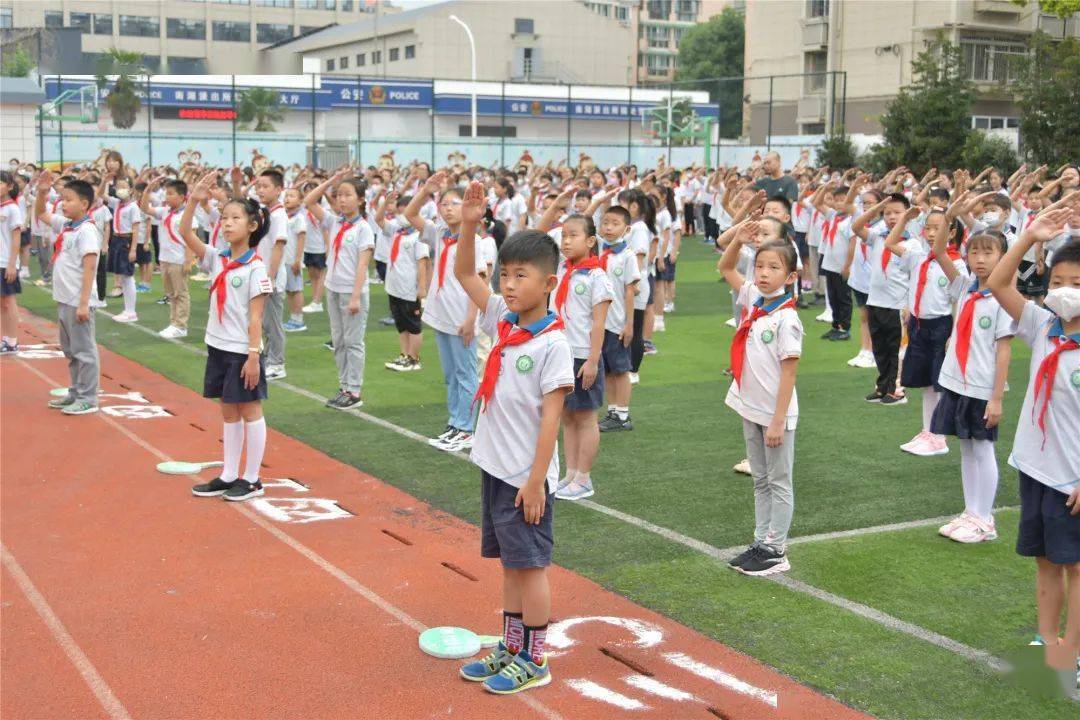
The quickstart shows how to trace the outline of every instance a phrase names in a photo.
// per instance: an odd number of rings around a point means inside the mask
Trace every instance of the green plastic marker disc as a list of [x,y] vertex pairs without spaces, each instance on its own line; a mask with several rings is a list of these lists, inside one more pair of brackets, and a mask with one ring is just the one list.
[[422,651],[434,657],[446,659],[461,659],[473,656],[481,650],[481,642],[479,636],[466,629],[454,627],[437,627],[426,630],[419,635],[419,646]]
[[167,461],[158,464],[156,468],[160,473],[184,475],[197,473],[207,468],[222,466],[224,462],[218,461],[196,463],[177,461]]

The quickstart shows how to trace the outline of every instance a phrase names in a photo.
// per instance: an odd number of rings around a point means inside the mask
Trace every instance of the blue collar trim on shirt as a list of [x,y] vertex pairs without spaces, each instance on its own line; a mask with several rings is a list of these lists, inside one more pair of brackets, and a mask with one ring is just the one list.
[[[248,251],[241,255],[237,262],[244,264],[250,261],[256,252],[256,248],[250,248]],[[219,253],[222,258],[231,259],[231,249],[227,249]]]
[[764,296],[758,298],[754,303],[754,307],[761,307],[766,313],[770,313],[792,297],[791,293],[786,293],[781,296],[771,301],[766,306]]
[[610,250],[612,254],[618,254],[625,250],[627,246],[626,241],[621,241],[613,244],[604,243],[603,249]]
[[969,293],[979,292],[983,297],[987,297],[991,294],[991,290],[988,288],[980,292],[978,288],[979,283],[977,278],[973,283],[969,289]]
[[68,220],[65,224],[65,229],[70,230],[76,229],[89,220],[91,216],[87,215],[77,221]]
[[343,215],[339,216],[342,223],[348,223],[354,226],[359,223],[361,217],[360,213],[353,218],[348,218]]
[[[548,328],[558,317],[555,312],[549,311],[546,316],[528,326],[521,328],[534,336],[538,335]],[[519,318],[518,313],[508,312],[503,318],[517,327]]]
[[1064,330],[1061,318],[1055,317],[1054,321],[1051,325],[1048,331],[1048,336],[1052,338],[1055,337],[1063,337],[1078,343],[1080,343],[1080,333],[1066,334]]

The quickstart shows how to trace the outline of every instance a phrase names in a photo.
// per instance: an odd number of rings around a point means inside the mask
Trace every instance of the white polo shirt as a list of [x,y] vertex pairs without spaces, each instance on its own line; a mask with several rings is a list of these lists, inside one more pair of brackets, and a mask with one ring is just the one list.
[[808,233],[812,210],[807,208],[803,201],[800,200],[792,205],[792,226],[795,232]]
[[508,235],[517,230],[517,226],[522,217],[526,216],[528,212],[527,201],[527,194],[516,193],[511,203],[514,215],[513,220],[513,225],[508,228]]
[[[457,250],[456,242],[448,247],[445,240],[450,237],[449,230],[445,225],[426,221],[424,233],[434,238],[434,249],[431,278],[422,317],[422,321],[436,330],[451,335],[458,335],[460,327],[464,324],[470,301],[454,272]],[[487,271],[486,263],[479,252],[475,252],[475,271],[479,273]],[[439,286],[439,266],[445,253],[444,285]]]
[[[159,227],[159,258],[161,262],[177,264],[183,264],[185,260],[186,246],[180,232],[180,223],[185,207],[181,206],[174,211],[166,206],[152,207],[152,217],[158,221]],[[193,215],[192,220],[192,231],[198,230],[198,221]]]
[[1023,404],[1017,423],[1017,428],[1009,464],[1039,482],[1067,495],[1080,486],[1080,454],[1077,450],[1077,441],[1080,436],[1080,350],[1063,351],[1058,357],[1057,371],[1052,381],[1051,399],[1045,415],[1045,437],[1037,422],[1046,396],[1046,388],[1035,398],[1035,376],[1042,361],[1056,346],[1050,335],[1060,337],[1063,331],[1058,319],[1053,313],[1028,300],[1017,326],[1016,335],[1031,347],[1030,374]]
[[121,201],[116,198],[109,198],[109,202],[112,209],[112,231],[114,235],[132,235],[134,225],[142,222],[142,215],[138,207],[138,203],[132,199]]
[[[889,261],[884,272],[882,268],[882,261],[886,247],[885,238],[889,232],[883,224],[879,230],[868,232],[866,243],[869,249],[870,287],[868,305],[876,307],[900,310],[904,308],[907,300],[909,277],[907,270],[902,266],[901,257],[890,251]],[[918,245],[905,238],[909,252]]]
[[666,257],[672,242],[671,231],[673,221],[669,211],[666,207],[656,214],[656,225],[659,238],[658,257]]
[[[853,289],[868,295],[870,288],[871,267],[870,262],[870,248],[866,243],[851,232],[851,227],[842,225],[838,230],[838,234],[845,233],[849,235],[849,242],[857,243],[847,284]],[[883,221],[878,221],[868,227],[868,235],[884,227]]]
[[639,292],[635,295],[634,310],[645,310],[652,291],[645,280],[649,273],[649,268],[645,267],[651,242],[653,236],[643,220],[639,220],[631,224],[627,241],[629,248],[638,259],[642,282]]
[[494,219],[503,222],[506,226],[508,234],[514,232],[514,222],[517,217],[513,207],[513,199],[509,198],[505,198],[499,199],[493,194],[489,203],[492,213]]
[[[549,330],[520,345],[507,347],[502,351],[500,372],[491,400],[479,414],[471,457],[472,461],[489,474],[514,487],[521,488],[527,481],[536,456],[536,447],[539,436],[543,396],[560,388],[573,388],[575,382],[571,349],[565,334],[560,330]],[[498,340],[498,322],[508,315],[504,299],[498,295],[491,295],[485,310],[479,316],[481,331]],[[556,442],[546,473],[547,493],[556,491],[559,476],[558,447]]]
[[287,232],[287,240],[283,260],[283,266],[289,267],[298,259],[297,256],[299,237],[302,232],[305,236],[305,249],[309,233],[306,215],[302,209],[298,209],[292,216],[289,216],[286,228]]
[[[724,402],[743,418],[759,425],[768,426],[771,422],[776,409],[778,391],[781,375],[781,360],[801,357],[804,330],[795,307],[787,307],[772,312],[754,321],[747,337],[742,372],[741,383],[732,382]],[[749,308],[763,297],[753,282],[746,281],[740,290],[737,301],[742,308]],[[785,430],[795,430],[798,419],[797,391],[793,389],[791,399],[785,415]],[[770,301],[763,301],[767,307]]]
[[[15,236],[15,230],[23,226],[23,216],[17,202],[13,200],[5,200],[0,207],[0,269],[7,269],[13,242],[19,244],[22,239]],[[20,255],[16,251],[15,267],[20,268]]]
[[819,247],[821,242],[823,232],[828,218],[827,211],[823,212],[813,208],[810,209],[811,217],[808,225],[807,236],[807,242],[809,247]]
[[[288,215],[283,206],[278,203],[269,208],[269,229],[258,244],[258,253],[263,260],[269,273],[272,259],[272,253],[277,242],[281,241],[288,245]],[[271,279],[274,285],[274,293],[284,292],[287,279],[286,263],[283,259],[275,275]]]
[[[932,319],[950,315],[953,310],[953,299],[950,294],[950,281],[938,261],[931,259],[927,267],[926,280],[920,301],[918,318],[923,319]],[[921,269],[925,261],[932,257],[928,249],[921,242],[919,248],[906,251],[901,260],[901,266],[910,276],[907,309],[914,315],[916,297]],[[960,276],[957,280],[964,279],[965,283],[957,283],[962,287],[971,286],[966,263],[961,257],[951,262]]]
[[611,246],[605,245],[601,255],[610,248],[611,252],[607,257],[607,265],[606,272],[612,291],[612,301],[609,307],[604,328],[616,334],[621,333],[626,325],[627,315],[627,308],[625,304],[625,295],[627,286],[633,286],[636,294],[641,276],[636,257],[624,241]]
[[[351,295],[355,283],[358,263],[363,252],[374,249],[374,238],[370,227],[362,216],[356,217],[353,225],[342,233],[342,239],[338,256],[335,257],[334,240],[342,230],[344,221],[340,216],[327,214],[324,218],[324,225],[327,229],[328,244],[327,259],[326,288],[334,292]],[[365,275],[361,289],[362,294],[367,290],[367,279]]]
[[[326,241],[325,232],[323,228],[310,211],[305,208],[303,212],[308,224],[307,233],[305,240],[305,253],[317,254],[326,252]],[[324,213],[329,214],[333,214],[328,208],[324,208]]]
[[397,230],[395,235],[400,234],[399,250],[396,260],[390,261],[390,251],[392,250],[393,238],[391,238],[387,251],[385,289],[389,296],[408,301],[417,300],[418,284],[418,270],[420,261],[429,257],[430,249],[420,238],[420,233],[411,227]]
[[[569,341],[574,359],[587,359],[590,352],[593,309],[597,304],[613,301],[613,289],[605,271],[599,267],[585,271],[577,271],[570,277],[566,299],[562,309],[562,315],[565,327],[564,331]],[[559,264],[557,275],[560,285],[566,273],[566,263]],[[550,296],[550,309],[555,310],[555,291]]]
[[112,212],[103,204],[92,209],[90,213],[91,218],[97,228],[99,233],[102,237],[104,243],[104,238],[106,234],[106,229],[111,229],[111,224],[113,217]]
[[[50,229],[62,244],[53,266],[52,287],[52,297],[55,302],[78,307],[80,301],[83,273],[82,261],[85,255],[94,255],[97,262],[102,240],[97,228],[89,217],[70,223],[62,215],[53,215],[50,225]],[[88,304],[90,308],[104,306],[91,287]],[[93,274],[90,279],[91,285],[94,281]]]
[[[849,241],[851,236],[850,227],[852,221],[850,217],[841,215],[834,211],[829,211],[829,215],[819,250],[822,256],[821,268],[830,272],[841,273],[845,265]],[[847,231],[840,231],[846,227]]]
[[[273,292],[272,284],[267,275],[265,263],[256,255],[242,265],[229,271],[224,282],[225,300],[224,312],[219,320],[216,292],[210,299],[208,320],[205,333],[205,344],[223,351],[247,355],[249,346],[250,301],[261,295],[267,295]],[[200,263],[201,270],[212,276],[213,284],[231,259],[228,249],[223,254],[207,249]],[[242,255],[240,260],[248,260]]]
[[[961,395],[986,401],[991,398],[995,377],[996,355],[996,341],[1016,335],[1016,325],[991,294],[978,300],[974,311],[966,370],[966,374],[962,375],[956,355],[956,347],[959,322],[955,323],[949,341],[937,384]],[[965,275],[956,278],[948,287],[950,299],[958,302],[958,316],[969,302],[971,293],[978,283]]]

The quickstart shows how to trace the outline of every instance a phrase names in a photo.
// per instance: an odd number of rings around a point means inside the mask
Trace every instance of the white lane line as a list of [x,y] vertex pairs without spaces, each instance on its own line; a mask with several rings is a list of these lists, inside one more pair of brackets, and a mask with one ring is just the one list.
[[622,694],[586,679],[567,679],[566,684],[586,698],[608,703],[624,710],[641,710],[648,709],[647,705],[635,699]]
[[630,685],[640,690],[666,699],[680,702],[697,700],[696,696],[688,692],[675,688],[653,678],[642,675],[630,675],[623,680]]
[[87,684],[92,692],[112,720],[130,720],[130,715],[86,655],[72,637],[54,611],[6,546],[0,544],[0,558],[4,567],[12,576],[34,609],[50,631],[57,643]]
[[756,699],[775,708],[778,704],[778,697],[776,693],[758,687],[748,683],[724,671],[696,660],[687,655],[677,652],[667,652],[662,655],[669,663],[700,677],[711,681],[736,692]]
[[[995,669],[1008,667],[1007,663],[989,654],[914,624],[904,621],[860,603],[854,602],[803,582],[776,575],[765,578],[796,592],[804,593],[879,623],[889,628],[957,653],[964,657],[982,662]],[[577,504],[657,535],[719,561],[727,561],[742,551],[745,547],[720,548],[643,519],[589,500],[580,500]],[[426,437],[385,420],[356,410],[346,411],[409,439],[426,443]],[[905,523],[806,536],[806,542],[890,531]],[[275,385],[325,404],[327,398],[310,391],[279,381],[270,381]],[[205,351],[174,339],[165,339],[195,354],[205,356]],[[935,518],[927,520],[910,521],[913,528],[945,521],[949,518]],[[161,339],[156,332],[137,323],[127,323],[128,327],[134,327],[147,334]],[[452,453],[459,458],[468,461],[468,454]],[[801,538],[791,538],[788,544],[799,544]]]
[[[427,626],[354,578],[293,537],[262,519],[249,509],[238,503],[231,503],[231,507],[309,560],[353,591],[405,625],[418,633],[426,630]],[[171,457],[110,417],[100,412],[95,415],[136,444],[163,462],[172,461]],[[550,720],[563,720],[562,715],[531,697],[523,695],[513,696]],[[49,385],[60,386],[46,375],[22,360],[17,361]],[[192,482],[200,482],[201,478],[194,475],[187,475]],[[126,713],[115,718],[129,718]],[[7,566],[6,549],[3,562]]]

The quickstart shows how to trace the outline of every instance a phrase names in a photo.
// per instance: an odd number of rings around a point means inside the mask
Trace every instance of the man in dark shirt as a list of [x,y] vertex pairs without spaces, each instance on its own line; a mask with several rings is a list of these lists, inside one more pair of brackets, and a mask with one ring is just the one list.
[[799,189],[797,181],[791,176],[783,174],[781,166],[781,160],[778,152],[772,151],[765,155],[762,166],[766,176],[758,180],[753,187],[757,190],[764,190],[767,198],[783,195],[793,204],[797,201]]

